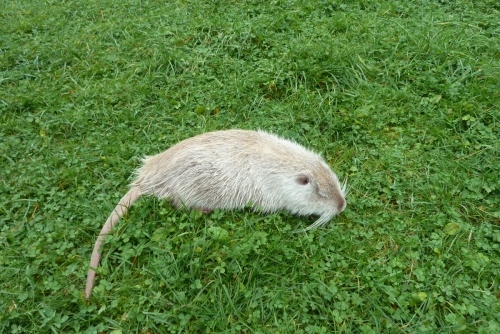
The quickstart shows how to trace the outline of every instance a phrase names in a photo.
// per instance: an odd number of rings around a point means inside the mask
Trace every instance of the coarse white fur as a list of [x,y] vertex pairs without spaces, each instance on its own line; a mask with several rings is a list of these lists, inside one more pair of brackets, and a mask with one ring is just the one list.
[[205,133],[182,141],[161,153],[144,159],[142,167],[138,169],[136,180],[132,183],[130,191],[123,197],[108,218],[95,244],[87,277],[86,298],[90,297],[95,278],[95,271],[100,259],[100,248],[106,235],[109,234],[120,218],[141,195],[150,195],[171,200],[175,206],[193,208],[208,211],[216,209],[241,209],[250,203],[255,210],[265,213],[283,209],[299,215],[319,215],[317,221],[301,231],[313,229],[326,223],[334,216],[343,211],[346,205],[346,195],[345,182],[341,185],[336,175],[319,155],[296,143],[262,131],[234,130],[227,130]]

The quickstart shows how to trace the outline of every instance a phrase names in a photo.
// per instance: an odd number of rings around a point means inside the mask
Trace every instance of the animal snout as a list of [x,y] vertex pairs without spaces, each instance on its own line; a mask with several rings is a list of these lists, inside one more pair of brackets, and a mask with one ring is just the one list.
[[339,213],[343,212],[346,207],[346,203],[347,204],[345,199],[341,197],[338,200],[337,206],[338,212]]

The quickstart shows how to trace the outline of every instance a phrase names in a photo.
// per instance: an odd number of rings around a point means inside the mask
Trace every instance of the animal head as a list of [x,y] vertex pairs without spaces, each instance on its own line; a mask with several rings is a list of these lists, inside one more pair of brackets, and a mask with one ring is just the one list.
[[343,211],[346,206],[346,202],[345,198],[347,194],[346,181],[341,184],[338,179],[337,175],[322,161],[318,161],[311,169],[301,171],[292,175],[292,180],[285,183],[287,189],[284,189],[285,203],[286,209],[294,213],[301,215],[316,215],[320,216],[317,221],[305,230],[313,229],[326,223],[332,218]]

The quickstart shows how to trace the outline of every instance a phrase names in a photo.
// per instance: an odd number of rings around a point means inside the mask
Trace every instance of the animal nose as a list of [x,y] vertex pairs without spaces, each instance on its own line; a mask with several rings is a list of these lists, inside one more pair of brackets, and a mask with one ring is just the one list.
[[339,213],[340,213],[345,210],[346,204],[347,204],[345,199],[343,198],[339,198],[337,206],[338,212]]

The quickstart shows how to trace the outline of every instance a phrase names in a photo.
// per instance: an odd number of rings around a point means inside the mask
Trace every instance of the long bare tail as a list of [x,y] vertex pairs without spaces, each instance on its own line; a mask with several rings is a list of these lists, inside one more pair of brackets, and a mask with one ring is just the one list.
[[138,187],[134,187],[127,192],[127,193],[119,202],[113,211],[107,219],[94,246],[90,263],[90,267],[88,271],[85,291],[85,295],[87,300],[90,298],[91,292],[94,285],[96,273],[95,269],[98,267],[101,255],[100,250],[105,238],[113,229],[122,216],[127,213],[128,209],[142,194]]

